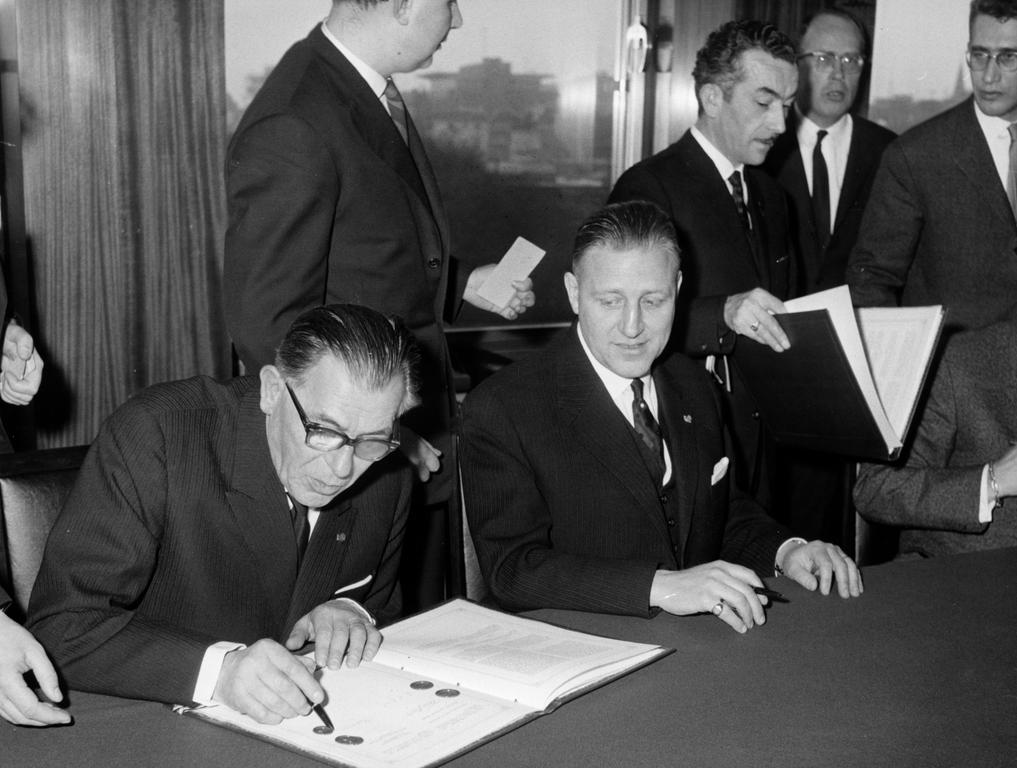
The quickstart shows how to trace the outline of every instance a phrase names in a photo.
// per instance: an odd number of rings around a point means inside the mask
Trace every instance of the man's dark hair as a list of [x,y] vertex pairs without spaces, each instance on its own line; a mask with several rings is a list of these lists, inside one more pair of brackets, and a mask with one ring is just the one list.
[[418,377],[419,351],[416,341],[398,317],[384,315],[368,307],[352,304],[330,304],[305,311],[293,322],[276,354],[275,364],[284,378],[301,382],[305,373],[327,353],[343,361],[357,382],[372,389],[382,389],[398,376],[402,376],[406,393],[399,412],[403,412],[419,402],[419,381]]
[[1004,22],[1010,19],[1017,19],[1017,0],[972,0],[970,5],[969,26],[973,23],[976,17],[980,15],[986,15],[994,18],[1001,22]]
[[729,21],[710,34],[703,48],[698,51],[693,72],[697,97],[702,87],[707,84],[716,84],[722,88],[725,98],[729,98],[732,89],[743,77],[742,54],[750,50],[759,49],[782,61],[796,65],[796,53],[794,45],[790,38],[770,23],[753,20]]
[[607,205],[584,221],[578,229],[572,252],[572,271],[575,272],[585,253],[594,248],[604,247],[622,251],[635,249],[662,250],[673,254],[680,266],[680,254],[675,227],[671,220],[656,204],[647,201],[635,200]]
[[861,53],[868,55],[870,41],[868,32],[859,19],[849,12],[839,8],[826,8],[809,15],[802,24],[798,33],[796,49],[801,53],[802,47],[801,42],[813,22],[820,17],[827,16],[839,18],[853,25],[858,32],[861,45]]

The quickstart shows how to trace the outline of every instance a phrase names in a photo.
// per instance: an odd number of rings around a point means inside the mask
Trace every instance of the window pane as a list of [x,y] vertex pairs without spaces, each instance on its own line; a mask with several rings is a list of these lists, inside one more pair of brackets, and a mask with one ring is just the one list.
[[[525,316],[528,323],[571,318],[561,280],[575,228],[584,217],[604,203],[610,189],[614,68],[620,29],[620,0],[559,0],[521,3],[502,0],[461,0],[464,27],[452,31],[428,69],[394,76],[424,141],[439,181],[451,224],[453,254],[476,265],[497,261],[519,235],[549,251],[534,275],[539,305]],[[226,0],[227,91],[235,105],[229,117],[231,131],[263,79],[289,45],[302,37],[329,12],[327,0]],[[461,315],[462,325],[498,323],[497,316],[466,307]]]
[[877,4],[870,97],[869,117],[899,133],[958,103],[970,94],[970,82],[964,58],[968,37],[968,3],[951,0],[926,0],[921,4],[920,21],[916,16],[916,7],[913,0],[880,0]]

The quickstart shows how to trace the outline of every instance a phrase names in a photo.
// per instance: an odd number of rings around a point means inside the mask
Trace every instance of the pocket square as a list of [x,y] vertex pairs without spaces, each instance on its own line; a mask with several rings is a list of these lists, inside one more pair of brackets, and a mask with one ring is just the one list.
[[726,456],[723,457],[714,465],[711,478],[711,486],[715,485],[723,479],[726,475],[729,464],[729,460]]

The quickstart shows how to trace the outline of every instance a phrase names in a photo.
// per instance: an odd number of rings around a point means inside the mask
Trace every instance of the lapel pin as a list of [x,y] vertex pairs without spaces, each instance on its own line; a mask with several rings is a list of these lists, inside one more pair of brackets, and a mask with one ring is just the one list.
[[690,424],[692,423],[692,416],[689,414],[683,414],[683,419],[685,423]]
[[347,534],[344,532],[340,532],[336,534],[336,541],[342,543],[346,542]]

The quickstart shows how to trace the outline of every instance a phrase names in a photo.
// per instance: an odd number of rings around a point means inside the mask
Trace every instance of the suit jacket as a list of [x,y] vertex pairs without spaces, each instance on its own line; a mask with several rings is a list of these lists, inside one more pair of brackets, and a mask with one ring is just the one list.
[[226,234],[224,291],[228,328],[238,353],[251,374],[272,359],[291,321],[303,310],[325,303],[350,302],[400,316],[422,345],[423,408],[414,409],[405,420],[416,431],[446,447],[453,394],[450,366],[442,328],[450,270],[449,236],[444,209],[418,133],[409,120],[410,151],[381,102],[353,66],[324,35],[319,25],[284,55],[246,111],[230,143],[227,160],[228,229]]
[[256,376],[221,383],[198,377],[149,388],[128,401],[105,422],[81,469],[78,480],[51,533],[29,607],[29,627],[50,653],[71,688],[167,702],[190,702],[205,648],[220,639],[248,644],[265,637],[283,642],[296,621],[340,588],[372,576],[363,586],[344,592],[386,622],[401,612],[400,594],[396,579],[411,480],[406,464],[398,460],[379,462],[320,514],[299,569],[289,505],[269,453]]
[[[684,279],[671,340],[678,350],[694,357],[731,353],[736,343],[756,343],[736,336],[726,325],[722,316],[726,297],[761,286],[781,300],[791,297],[796,278],[784,191],[760,168],[744,167],[750,213],[762,245],[758,258],[754,256],[726,182],[691,133],[687,132],[677,143],[628,169],[617,181],[608,202],[643,199],[656,203],[673,219],[678,235]],[[734,439],[733,448],[741,486],[754,489],[764,504],[769,504],[769,448],[764,451],[757,408],[738,369],[732,368],[732,393],[725,404]]]
[[853,125],[845,172],[831,234],[824,250],[819,247],[812,209],[809,181],[806,177],[797,136],[798,122],[797,113],[791,112],[785,133],[780,136],[766,158],[763,168],[779,181],[790,197],[790,218],[799,257],[796,295],[804,295],[843,284],[849,255],[857,239],[861,220],[883,150],[896,137],[893,132],[863,118],[852,116]]
[[[661,492],[642,459],[635,434],[610,397],[585,354],[574,327],[549,347],[485,380],[464,402],[462,459],[465,506],[480,565],[493,597],[504,607],[517,610],[547,607],[648,616],[650,587],[656,570],[683,568],[721,558],[772,574],[775,552],[788,535],[757,504],[729,486],[728,476],[711,484],[717,463],[725,456],[723,432],[714,393],[702,366],[678,354],[653,369],[662,424],[667,432],[678,512],[670,519],[659,496]],[[668,531],[677,527],[677,549]]]
[[1017,226],[986,142],[975,117],[972,98],[904,133],[885,150],[863,218],[858,242],[850,258],[847,278],[856,306],[943,304],[948,310],[945,327],[952,330],[982,327],[1005,317],[1017,298]]
[[913,442],[899,464],[862,464],[854,492],[858,512],[869,521],[901,527],[900,552],[918,552],[926,556],[1004,547],[1017,546],[1017,498],[1004,499],[1004,509],[995,511],[992,524],[980,524],[978,516],[983,467],[1009,451],[1017,433],[1017,324],[1008,320],[976,331],[956,334],[946,344],[926,403],[918,418]]

